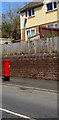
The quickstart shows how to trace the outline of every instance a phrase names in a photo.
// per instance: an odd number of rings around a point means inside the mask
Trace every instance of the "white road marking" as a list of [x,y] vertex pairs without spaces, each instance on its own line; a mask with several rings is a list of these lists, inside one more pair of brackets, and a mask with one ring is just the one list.
[[23,115],[10,111],[2,108],[0,108],[0,111],[3,111],[11,114],[19,117],[30,119],[30,117]]

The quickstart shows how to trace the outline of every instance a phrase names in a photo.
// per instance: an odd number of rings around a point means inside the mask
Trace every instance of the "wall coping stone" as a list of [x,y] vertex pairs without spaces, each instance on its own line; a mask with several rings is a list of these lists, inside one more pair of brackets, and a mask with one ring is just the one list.
[[43,58],[52,57],[59,57],[59,53],[54,53],[50,54],[46,54],[34,55],[26,55],[14,56],[7,56],[1,58],[3,59],[7,59],[16,58],[20,59],[18,58],[38,58],[45,57]]

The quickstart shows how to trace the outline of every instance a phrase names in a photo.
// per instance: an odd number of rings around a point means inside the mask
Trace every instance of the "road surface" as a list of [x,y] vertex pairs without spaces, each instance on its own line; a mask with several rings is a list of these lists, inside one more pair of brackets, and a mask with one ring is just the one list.
[[15,87],[7,86],[3,85],[2,88],[2,109],[0,105],[0,111],[2,111],[2,117],[5,118],[25,118],[25,119],[27,118],[32,119],[32,118],[36,120],[40,118],[57,118],[57,93],[49,92],[45,91],[41,91],[28,89],[23,89]]

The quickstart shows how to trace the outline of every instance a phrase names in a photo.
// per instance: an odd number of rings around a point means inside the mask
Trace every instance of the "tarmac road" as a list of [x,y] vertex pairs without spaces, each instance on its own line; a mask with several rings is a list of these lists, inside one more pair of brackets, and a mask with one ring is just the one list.
[[[3,85],[2,88],[2,109],[3,107],[2,114],[3,112],[2,116],[6,118],[11,118],[9,117],[14,118],[14,114],[16,118],[20,116],[17,115],[22,115],[24,119],[24,116],[29,117],[30,119],[31,120],[31,118],[32,118],[36,119],[36,120],[40,118],[57,118],[57,93],[48,92],[44,91],[39,91],[28,89],[23,89],[25,90],[15,87],[7,86]],[[1,110],[1,106],[0,108]],[[9,110],[9,114],[8,112]]]
[[[53,120],[57,115],[57,103],[58,99],[57,101],[58,96],[57,93],[59,94],[59,81],[57,82],[58,81],[46,80],[32,79],[20,78],[10,77],[10,81],[1,81],[1,77],[2,78],[0,75],[0,84],[1,82],[4,86],[2,88],[2,99],[3,103],[2,101],[3,108],[6,108],[6,110],[9,110],[9,113],[5,111],[3,111],[3,117],[7,117],[11,118],[9,117],[16,119],[14,118],[18,118],[18,116],[15,115],[10,113],[10,110],[15,113],[16,111],[17,115],[19,113],[21,115],[29,116],[30,118],[32,117],[37,119],[35,120],[38,120],[43,117],[44,118],[51,118],[52,116]],[[19,116],[19,120],[21,120],[21,119],[21,116],[20,118]],[[13,107],[16,105],[16,108]],[[32,105],[32,110],[31,108]],[[22,118],[23,119],[24,119],[26,118]],[[17,92],[17,96],[16,94]],[[37,101],[38,99],[38,103]],[[43,101],[43,105],[42,103]],[[8,94],[9,93],[11,94]],[[21,97],[22,96],[24,97]],[[23,109],[20,109],[21,108]]]

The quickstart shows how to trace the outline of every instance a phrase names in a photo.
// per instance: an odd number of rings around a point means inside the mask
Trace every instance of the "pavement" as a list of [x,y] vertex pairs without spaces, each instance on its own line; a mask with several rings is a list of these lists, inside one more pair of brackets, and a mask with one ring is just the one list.
[[[40,90],[44,90],[50,92],[58,92],[59,94],[59,81],[48,80],[36,79],[24,78],[14,77],[10,77],[10,81],[3,81],[2,79],[2,83],[3,85],[7,85],[11,86],[9,85],[16,87],[14,86],[19,87],[22,89],[27,89]],[[1,82],[2,77],[0,75],[0,84]]]

